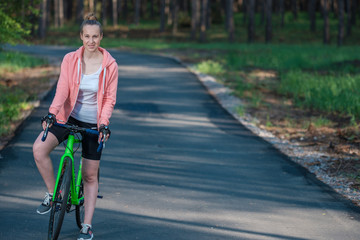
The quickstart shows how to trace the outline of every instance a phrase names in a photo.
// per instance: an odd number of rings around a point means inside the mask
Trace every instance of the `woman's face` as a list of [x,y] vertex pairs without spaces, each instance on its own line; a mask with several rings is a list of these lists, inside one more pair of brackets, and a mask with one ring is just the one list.
[[83,42],[83,45],[87,51],[94,52],[98,49],[99,46],[103,36],[100,32],[100,27],[97,25],[86,25],[83,27],[83,31],[84,32],[80,33],[80,37]]

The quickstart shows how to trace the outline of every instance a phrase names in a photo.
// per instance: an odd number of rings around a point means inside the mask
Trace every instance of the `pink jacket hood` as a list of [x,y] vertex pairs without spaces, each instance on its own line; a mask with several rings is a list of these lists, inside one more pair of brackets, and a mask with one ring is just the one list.
[[[82,72],[82,60],[84,49],[83,45],[78,50],[66,54],[61,65],[61,70],[56,90],[56,93],[48,112],[55,114],[57,121],[66,123],[70,115],[74,108],[78,95]],[[99,85],[97,97],[98,102],[97,121],[99,127],[102,124],[107,125],[109,124],[109,120],[116,102],[116,96],[118,80],[118,66],[114,58],[103,48],[99,47],[99,49],[103,55],[102,69],[99,78]]]

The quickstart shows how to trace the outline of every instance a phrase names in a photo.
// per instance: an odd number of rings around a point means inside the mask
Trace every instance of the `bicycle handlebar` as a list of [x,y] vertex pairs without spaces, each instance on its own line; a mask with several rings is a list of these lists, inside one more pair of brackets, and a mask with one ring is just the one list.
[[[72,125],[64,124],[62,124],[55,122],[52,124],[54,125],[68,129],[73,132],[85,132],[91,134],[93,134],[99,136],[100,133],[96,130],[87,128],[84,128]],[[105,146],[104,142],[106,138],[106,134],[103,133],[103,137],[101,141],[100,142],[98,149],[97,147],[97,152],[100,152]],[[43,143],[45,141],[47,137],[50,124],[51,123],[47,122],[46,128],[43,135],[42,139]]]

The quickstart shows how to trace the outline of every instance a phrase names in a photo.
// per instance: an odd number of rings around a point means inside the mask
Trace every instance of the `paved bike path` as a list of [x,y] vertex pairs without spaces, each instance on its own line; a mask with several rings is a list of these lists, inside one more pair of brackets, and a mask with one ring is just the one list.
[[[230,116],[206,91],[193,74],[171,59],[118,51],[110,51],[119,64],[119,87],[117,103],[111,121],[112,136],[105,149],[101,163],[100,191],[104,198],[98,200],[93,223],[95,239],[147,239],[151,240],[188,239],[341,239],[360,239],[360,214],[333,192],[317,181],[303,169],[294,164],[263,140],[255,136]],[[36,215],[35,210],[44,194],[45,188],[32,158],[32,144],[40,129],[39,119],[46,113],[53,96],[54,90],[49,95],[26,121],[14,139],[0,154],[0,239],[46,239],[48,216]],[[20,50],[37,54],[61,57],[71,49],[35,46],[30,47],[18,46]],[[60,239],[75,239],[78,233],[74,212],[66,215]],[[64,147],[59,147],[53,154],[53,161],[62,154]]]

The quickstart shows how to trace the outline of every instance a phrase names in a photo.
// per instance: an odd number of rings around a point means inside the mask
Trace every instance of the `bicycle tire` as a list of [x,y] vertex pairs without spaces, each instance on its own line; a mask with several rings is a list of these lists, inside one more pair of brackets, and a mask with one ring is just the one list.
[[[79,205],[76,205],[76,221],[77,225],[79,228],[80,230],[82,227],[81,225],[84,221],[84,216],[85,210],[84,203],[84,199],[81,199]],[[84,190],[83,183],[81,180],[80,187],[78,197],[78,199],[82,198],[84,195]]]
[[63,170],[59,180],[57,188],[55,192],[55,199],[52,204],[50,217],[49,221],[48,236],[48,240],[57,240],[60,233],[66,209],[69,196],[71,179],[72,166],[72,162],[71,158],[67,157],[64,160]]

